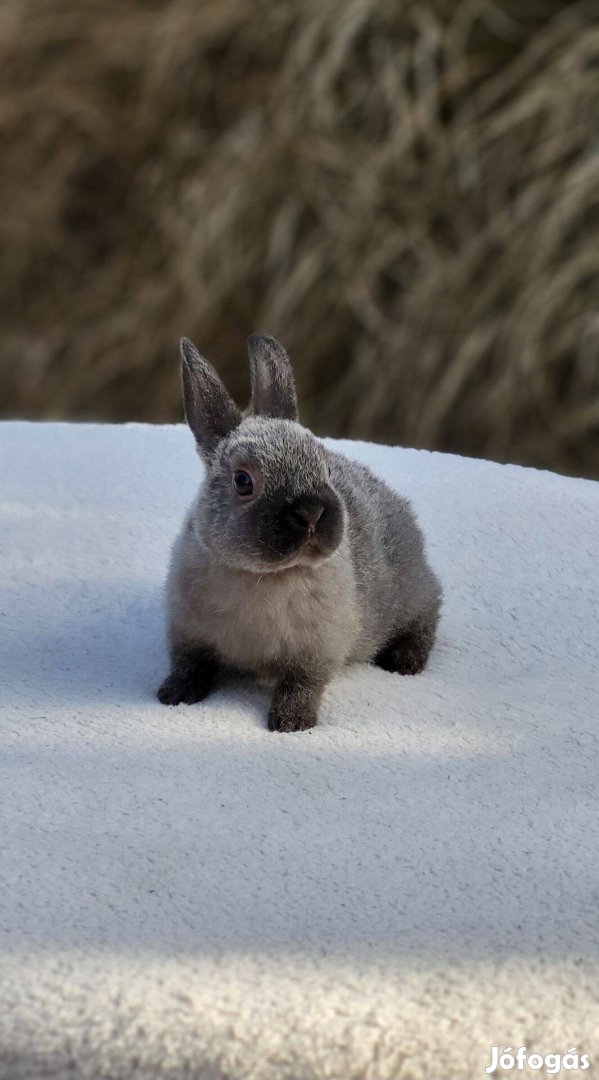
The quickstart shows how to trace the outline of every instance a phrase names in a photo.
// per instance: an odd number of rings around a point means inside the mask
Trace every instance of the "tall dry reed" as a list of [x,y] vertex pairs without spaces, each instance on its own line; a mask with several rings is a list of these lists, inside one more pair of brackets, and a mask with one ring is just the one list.
[[169,419],[180,417],[175,345],[180,333],[189,333],[217,364],[240,399],[247,393],[243,339],[255,328],[279,334],[294,356],[305,417],[318,431],[453,450],[599,476],[599,243],[599,8],[597,2],[559,3],[548,0],[176,0],[161,2],[108,0],[6,0],[0,7],[0,401],[4,415]]

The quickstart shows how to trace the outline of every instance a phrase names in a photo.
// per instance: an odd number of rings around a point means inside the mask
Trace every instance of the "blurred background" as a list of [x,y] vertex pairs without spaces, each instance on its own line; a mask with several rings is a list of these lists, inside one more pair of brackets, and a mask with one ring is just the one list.
[[187,333],[213,363],[242,404],[248,395],[245,339],[254,329],[274,334],[287,346],[295,365],[303,418],[317,433],[453,451],[599,478],[599,4],[536,0],[24,0],[0,2],[0,407],[3,417],[170,421],[182,418],[176,340]]

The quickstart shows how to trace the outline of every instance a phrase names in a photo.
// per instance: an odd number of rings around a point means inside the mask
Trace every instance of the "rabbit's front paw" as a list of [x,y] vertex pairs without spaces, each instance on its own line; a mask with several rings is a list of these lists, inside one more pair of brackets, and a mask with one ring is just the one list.
[[301,673],[288,673],[277,683],[268,716],[268,727],[270,731],[291,732],[306,730],[316,725],[318,718],[318,708],[323,684]]
[[216,659],[210,651],[202,647],[179,647],[175,652],[173,670],[162,683],[157,693],[158,700],[164,705],[194,704],[201,701],[209,694],[213,687],[217,668]]
[[210,691],[210,686],[193,681],[173,671],[162,683],[157,693],[158,700],[163,704],[173,706],[181,704],[194,704],[204,699]]
[[268,715],[268,727],[270,731],[289,732],[307,730],[317,724],[317,711],[282,706],[280,702],[272,705]]

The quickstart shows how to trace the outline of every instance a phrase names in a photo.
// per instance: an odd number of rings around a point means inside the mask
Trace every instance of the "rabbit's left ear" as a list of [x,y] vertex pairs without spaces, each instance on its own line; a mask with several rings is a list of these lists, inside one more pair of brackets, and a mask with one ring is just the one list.
[[189,339],[183,337],[180,342],[181,363],[184,403],[186,420],[194,435],[199,450],[205,457],[213,452],[221,439],[231,432],[242,421],[241,412],[226,390],[214,369],[201,355]]
[[298,405],[294,377],[289,358],[285,350],[274,338],[264,335],[253,334],[248,341],[253,411],[254,415],[298,421]]

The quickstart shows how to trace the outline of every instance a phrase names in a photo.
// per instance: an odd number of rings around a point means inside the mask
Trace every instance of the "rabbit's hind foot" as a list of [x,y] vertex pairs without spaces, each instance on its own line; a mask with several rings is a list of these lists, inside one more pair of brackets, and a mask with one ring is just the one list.
[[374,659],[374,663],[384,670],[405,675],[413,675],[422,672],[426,664],[434,642],[436,625],[425,623],[414,623],[397,634],[386,644],[379,651]]

